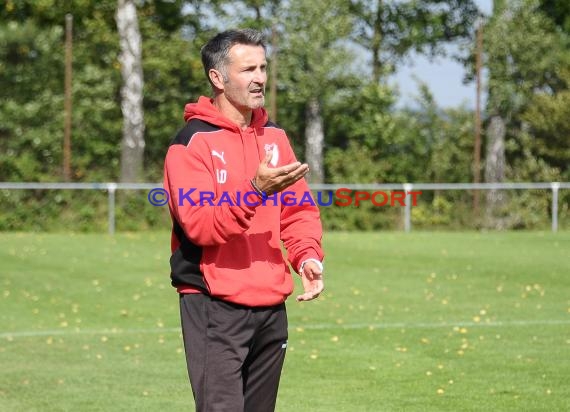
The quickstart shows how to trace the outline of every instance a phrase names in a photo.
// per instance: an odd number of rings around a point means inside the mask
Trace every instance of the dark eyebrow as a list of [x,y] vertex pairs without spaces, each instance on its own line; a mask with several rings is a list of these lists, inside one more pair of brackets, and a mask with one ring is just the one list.
[[[247,65],[242,67],[242,70],[249,70],[254,69],[258,66],[253,64],[251,65]],[[268,64],[267,62],[264,63],[259,66],[262,68],[267,68]]]

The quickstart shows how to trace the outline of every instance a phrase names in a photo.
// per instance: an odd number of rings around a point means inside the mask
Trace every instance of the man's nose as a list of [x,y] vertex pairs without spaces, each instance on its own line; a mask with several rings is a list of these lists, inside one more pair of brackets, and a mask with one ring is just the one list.
[[263,85],[266,83],[267,79],[267,73],[263,70],[259,69],[255,71],[255,76],[254,74],[253,82],[254,82],[258,84]]

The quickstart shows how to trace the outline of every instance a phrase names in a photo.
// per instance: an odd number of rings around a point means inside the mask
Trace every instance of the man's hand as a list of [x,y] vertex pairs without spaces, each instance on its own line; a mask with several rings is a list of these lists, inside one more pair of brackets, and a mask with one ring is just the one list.
[[300,273],[305,294],[304,292],[302,295],[297,296],[296,301],[309,301],[315,299],[323,292],[324,288],[323,274],[322,271],[315,262],[309,260],[303,265],[303,269],[301,273]]
[[307,164],[302,164],[299,162],[292,163],[278,168],[272,168],[268,166],[272,156],[272,151],[269,151],[258,167],[254,181],[255,184],[260,190],[268,195],[279,192],[288,187],[305,176],[309,169]]

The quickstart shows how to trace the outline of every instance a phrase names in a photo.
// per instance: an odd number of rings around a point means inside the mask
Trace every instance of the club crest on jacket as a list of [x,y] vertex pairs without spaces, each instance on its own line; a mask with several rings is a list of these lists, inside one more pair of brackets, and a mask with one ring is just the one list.
[[279,158],[279,152],[277,144],[273,143],[269,144],[265,144],[264,148],[266,153],[267,153],[272,150],[272,157],[270,161],[270,164],[275,167],[277,166]]

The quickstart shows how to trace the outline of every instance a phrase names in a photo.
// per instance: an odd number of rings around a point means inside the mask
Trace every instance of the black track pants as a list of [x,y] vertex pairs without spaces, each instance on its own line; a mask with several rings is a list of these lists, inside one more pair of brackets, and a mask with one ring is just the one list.
[[285,304],[261,308],[250,308],[218,300],[203,294],[185,294],[180,296],[181,322],[188,370],[196,406],[196,412],[274,412],[280,376],[287,346],[287,320]]

